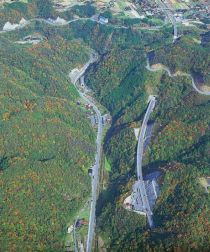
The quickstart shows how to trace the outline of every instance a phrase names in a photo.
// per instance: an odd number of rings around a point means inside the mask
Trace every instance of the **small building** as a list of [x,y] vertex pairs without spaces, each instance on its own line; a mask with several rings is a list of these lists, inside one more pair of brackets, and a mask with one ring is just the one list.
[[80,78],[80,83],[81,87],[85,88],[83,87],[85,87],[84,75]]
[[88,168],[88,173],[91,177],[93,173],[93,169],[91,168],[89,170]]
[[102,116],[102,123],[103,125],[107,124],[111,124],[111,122],[112,120],[110,115],[108,114],[106,114]]
[[150,11],[146,11],[146,15],[149,16],[153,16],[154,14]]
[[124,11],[131,11],[132,10],[130,6],[126,6],[124,9]]
[[85,107],[87,109],[92,109],[94,107],[90,104],[86,104]]
[[89,117],[91,121],[92,126],[95,127],[98,123],[98,118],[96,114],[95,114],[93,115],[92,115]]
[[67,233],[70,234],[71,234],[74,228],[74,226],[72,225],[67,228]]
[[65,251],[68,252],[74,252],[74,251],[71,246],[72,245],[66,245],[65,247]]
[[99,16],[98,22],[101,24],[108,24],[109,21],[108,18],[102,17],[104,16]]
[[75,224],[75,227],[78,228],[82,226],[82,225],[86,225],[87,223],[87,222],[83,217],[82,219],[78,219]]
[[104,17],[100,14],[95,14],[97,15],[93,15],[91,18],[92,21],[102,24],[107,24],[109,21],[109,19],[105,17]]
[[59,3],[56,3],[55,6],[58,10],[59,9],[65,8],[65,6]]

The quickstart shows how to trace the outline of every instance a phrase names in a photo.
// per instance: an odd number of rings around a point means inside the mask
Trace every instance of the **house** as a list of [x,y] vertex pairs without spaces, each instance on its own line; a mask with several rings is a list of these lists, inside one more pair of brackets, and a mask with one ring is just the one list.
[[82,219],[78,219],[76,222],[75,227],[78,228],[79,228],[83,225],[87,225],[87,221],[83,218]]
[[93,170],[91,167],[89,170],[88,168],[88,173],[91,177],[92,176]]
[[96,114],[94,114],[89,117],[91,121],[92,126],[95,127],[96,127],[96,126],[98,123],[98,118]]
[[104,17],[100,14],[97,14],[91,17],[92,22],[93,21],[101,24],[107,24],[109,22],[108,18]]
[[92,109],[94,107],[90,104],[86,104],[85,107],[87,109]]
[[109,21],[108,18],[102,17],[104,16],[99,16],[98,22],[101,24],[108,24]]
[[103,125],[107,124],[111,124],[111,122],[112,120],[110,115],[108,114],[104,114],[102,117],[102,123]]
[[68,234],[72,233],[72,232],[74,228],[74,226],[72,224],[69,228],[68,226],[67,232]]

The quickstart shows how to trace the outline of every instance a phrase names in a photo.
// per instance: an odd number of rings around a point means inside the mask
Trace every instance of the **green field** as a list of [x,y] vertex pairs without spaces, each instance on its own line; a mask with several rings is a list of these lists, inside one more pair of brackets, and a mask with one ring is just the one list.
[[105,162],[104,160],[105,164],[105,170],[109,172],[111,172],[112,168],[111,170],[111,166],[106,157],[105,158]]

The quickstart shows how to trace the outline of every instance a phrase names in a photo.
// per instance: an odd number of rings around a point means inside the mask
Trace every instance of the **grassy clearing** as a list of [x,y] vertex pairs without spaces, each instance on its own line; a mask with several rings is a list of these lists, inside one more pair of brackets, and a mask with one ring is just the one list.
[[106,157],[105,158],[105,170],[109,172],[111,172],[112,168],[111,170],[111,166]]

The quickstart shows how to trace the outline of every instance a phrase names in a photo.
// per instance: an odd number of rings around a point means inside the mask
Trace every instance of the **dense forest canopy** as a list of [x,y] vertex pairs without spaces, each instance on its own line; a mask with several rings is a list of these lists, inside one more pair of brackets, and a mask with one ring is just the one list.
[[15,41],[31,32],[40,33],[33,25],[19,32],[10,33],[0,36],[0,121],[0,197],[2,202],[0,223],[1,229],[0,242],[2,251],[64,251],[64,238],[68,223],[72,222],[79,209],[85,204],[90,192],[90,181],[87,171],[93,161],[95,146],[95,134],[84,113],[76,104],[79,97],[77,92],[68,79],[68,72],[75,67],[79,67],[89,59],[89,48],[78,40],[65,40],[61,37],[54,34],[53,39],[45,34],[45,40],[36,46],[15,44]]
[[[72,223],[79,210],[83,207],[90,194],[90,179],[87,172],[94,159],[95,147],[95,134],[84,112],[77,104],[79,95],[68,79],[68,74],[71,69],[81,66],[88,61],[90,48],[96,50],[100,59],[88,69],[85,81],[93,91],[95,98],[112,114],[112,124],[104,139],[104,155],[111,168],[107,177],[106,185],[100,192],[97,204],[97,234],[103,241],[108,251],[144,251],[182,250],[193,249],[201,251],[210,247],[209,231],[210,215],[210,199],[198,179],[210,176],[210,160],[209,156],[210,140],[210,97],[198,94],[193,87],[191,79],[181,74],[171,78],[165,70],[150,72],[146,67],[146,54],[152,51],[151,65],[161,64],[167,66],[173,73],[182,72],[194,74],[200,77],[199,88],[203,85],[209,86],[210,44],[195,43],[193,39],[199,32],[189,28],[176,43],[172,43],[171,27],[165,26],[155,31],[137,28],[138,24],[135,19],[130,22],[125,20],[118,22],[108,11],[103,14],[111,19],[110,24],[102,25],[88,19],[98,10],[88,3],[84,5],[77,5],[70,9],[58,14],[50,1],[30,0],[28,4],[17,2],[10,4],[6,3],[0,11],[0,28],[8,21],[18,24],[22,17],[32,21],[22,29],[0,34],[0,198],[3,203],[0,212],[0,243],[2,251],[63,251],[67,224]],[[150,144],[144,155],[143,171],[144,175],[154,171],[161,171],[159,180],[160,192],[154,211],[155,228],[152,232],[148,228],[145,217],[127,211],[122,207],[123,201],[130,193],[132,185],[136,178],[136,141],[133,128],[140,127],[146,110],[149,95],[157,95],[156,109],[149,120],[154,124]],[[78,20],[65,26],[53,26],[39,20],[41,18],[55,18],[59,16],[70,21],[76,16]],[[28,35],[41,36],[43,41],[35,45],[16,43]],[[122,22],[124,27],[118,27]]]

